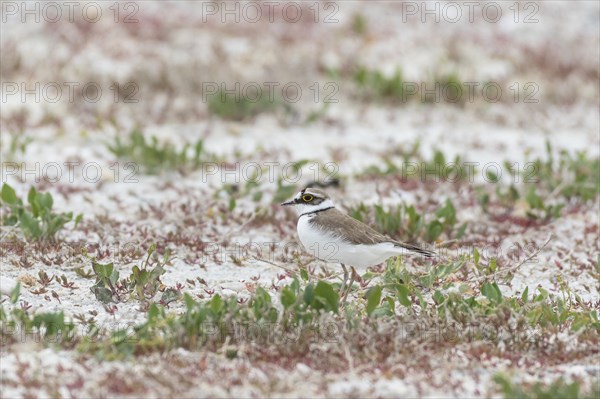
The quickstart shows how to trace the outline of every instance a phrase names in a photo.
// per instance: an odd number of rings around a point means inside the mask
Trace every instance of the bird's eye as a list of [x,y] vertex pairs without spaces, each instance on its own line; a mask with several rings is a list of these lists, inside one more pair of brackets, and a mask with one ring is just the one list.
[[312,195],[308,194],[302,196],[302,200],[305,202],[310,202],[315,198]]

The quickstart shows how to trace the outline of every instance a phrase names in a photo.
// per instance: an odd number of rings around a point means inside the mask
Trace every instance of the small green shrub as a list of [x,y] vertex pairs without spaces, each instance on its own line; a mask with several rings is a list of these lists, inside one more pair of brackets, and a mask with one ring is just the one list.
[[464,234],[467,227],[467,222],[459,226],[456,216],[456,209],[450,200],[446,200],[444,204],[437,209],[434,214],[436,217],[430,218],[418,212],[413,205],[400,205],[386,209],[379,205],[368,207],[362,204],[350,209],[350,215],[358,220],[369,223],[371,219],[374,219],[374,225],[376,229],[382,233],[401,240],[414,241],[418,239],[423,239],[429,241],[435,241],[444,233],[450,238],[461,238]]
[[2,152],[2,156],[3,162],[8,163],[14,162],[17,167],[19,164],[15,162],[19,162],[26,152],[28,145],[34,140],[30,137],[28,137],[21,133],[22,134],[9,134],[10,138],[10,141],[6,152]]
[[33,315],[30,315],[25,307],[20,307],[16,306],[20,296],[20,285],[18,284],[13,290],[10,296],[10,303],[13,305],[10,311],[4,308],[4,304],[0,305],[0,339],[3,345],[10,343],[21,343],[26,331],[29,337],[37,342],[41,342],[61,345],[63,347],[69,347],[77,342],[75,335],[75,327],[74,323],[66,319],[64,312],[44,312]]
[[236,96],[221,91],[209,97],[207,105],[210,113],[224,119],[238,121],[253,118],[262,113],[268,112],[272,112],[284,106],[281,100],[275,98],[271,99],[264,93],[248,93],[251,95],[240,95]]
[[82,218],[81,213],[74,218],[72,212],[64,213],[56,213],[52,212],[53,204],[53,199],[50,193],[39,193],[33,186],[29,191],[27,199],[28,206],[24,205],[23,201],[17,197],[14,189],[6,183],[3,183],[0,195],[1,200],[0,203],[8,208],[8,214],[3,216],[3,225],[8,226],[18,226],[26,237],[37,240],[54,240],[58,232],[69,222],[74,221],[76,227]]
[[600,157],[589,158],[585,152],[578,152],[574,154],[564,150],[559,153],[558,160],[555,159],[550,141],[546,141],[546,160],[539,158],[530,163],[522,172],[521,175],[525,183],[537,183],[551,192],[556,190],[563,196],[568,199],[573,198],[579,198],[585,201],[595,199],[600,193]]
[[360,173],[358,177],[389,176],[398,176],[404,180],[408,180],[417,179],[425,183],[430,182],[441,183],[445,182],[456,183],[464,182],[472,179],[476,170],[475,165],[471,164],[467,165],[458,154],[453,159],[447,158],[441,150],[436,149],[431,158],[425,158],[419,152],[419,144],[417,141],[412,147],[407,150],[402,150],[398,153],[392,153],[382,156],[383,166],[372,165],[366,168],[364,172]]
[[568,399],[591,398],[598,398],[600,394],[600,386],[597,381],[594,391],[581,396],[581,387],[578,381],[567,383],[562,377],[557,379],[550,384],[546,384],[538,381],[534,384],[521,384],[513,382],[509,377],[503,374],[496,374],[492,379],[499,387],[502,394],[505,398],[513,398],[526,399],[530,398],[541,399]]
[[[127,279],[119,280],[119,272],[114,269],[113,263],[103,264],[97,262],[92,257],[92,270],[96,277],[95,283],[91,290],[99,301],[103,303],[118,302],[124,300],[127,295],[131,295],[142,303],[146,303],[152,299],[156,294],[161,286],[160,277],[166,272],[164,267],[169,261],[170,252],[166,251],[162,258],[152,259],[157,246],[154,244],[148,249],[146,259],[141,262],[140,266],[133,266],[131,274]],[[168,294],[164,298],[167,302],[172,300]]]
[[354,74],[353,79],[355,83],[359,86],[367,96],[367,97],[382,100],[390,100],[406,102],[407,98],[404,89],[404,81],[402,75],[402,73],[398,68],[392,77],[387,77],[381,72],[377,70],[370,70],[364,67],[359,67]]
[[154,174],[169,170],[178,170],[183,172],[198,169],[208,157],[204,149],[204,143],[201,139],[192,145],[186,143],[181,150],[177,150],[173,144],[169,143],[159,143],[157,138],[153,135],[148,141],[140,130],[135,130],[124,140],[117,136],[114,143],[107,145],[109,150],[118,158],[130,161],[143,168],[147,173]]

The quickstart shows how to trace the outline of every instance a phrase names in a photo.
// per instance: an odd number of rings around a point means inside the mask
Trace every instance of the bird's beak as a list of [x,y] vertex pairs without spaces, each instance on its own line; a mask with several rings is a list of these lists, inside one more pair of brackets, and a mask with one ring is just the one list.
[[280,204],[283,206],[293,205],[295,203],[294,199],[287,201]]

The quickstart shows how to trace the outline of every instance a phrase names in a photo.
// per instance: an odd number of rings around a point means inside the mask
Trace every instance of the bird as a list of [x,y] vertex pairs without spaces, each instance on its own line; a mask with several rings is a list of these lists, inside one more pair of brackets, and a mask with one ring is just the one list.
[[284,206],[293,206],[298,215],[297,230],[299,239],[303,247],[316,258],[329,263],[340,263],[344,272],[344,280],[341,291],[345,288],[348,277],[347,265],[352,267],[352,279],[349,290],[357,274],[354,267],[364,268],[382,263],[391,257],[400,255],[410,251],[429,258],[434,256],[435,252],[410,244],[398,241],[378,232],[366,224],[337,209],[332,199],[325,191],[316,188],[308,187],[299,192],[291,199],[280,204]]

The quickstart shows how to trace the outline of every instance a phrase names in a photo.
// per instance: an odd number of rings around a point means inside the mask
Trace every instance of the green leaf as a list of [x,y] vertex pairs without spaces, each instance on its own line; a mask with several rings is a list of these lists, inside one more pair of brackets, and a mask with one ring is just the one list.
[[28,202],[31,208],[34,217],[38,217],[40,213],[40,206],[38,202],[36,189],[32,186],[29,191],[28,194]]
[[523,292],[521,296],[521,298],[523,302],[527,302],[528,300],[528,287],[527,285]]
[[314,285],[311,283],[307,285],[304,291],[304,301],[307,305],[311,305],[313,303],[314,299]]
[[294,292],[288,287],[284,287],[282,290],[281,295],[281,302],[285,310],[291,307],[296,301],[296,296]]
[[463,237],[466,231],[467,227],[468,226],[466,222],[462,224],[457,231],[456,236],[457,239],[459,239]]
[[161,276],[166,273],[166,271],[162,265],[158,264],[149,272],[149,281],[160,281],[160,276]]
[[62,227],[72,219],[72,214],[68,213],[69,214],[65,214],[55,215],[51,216],[47,223],[47,227],[43,233],[46,237],[51,237],[55,235]]
[[95,274],[103,278],[108,279],[109,279],[113,271],[113,263],[106,264],[102,264],[94,262],[92,264],[92,268]]
[[98,300],[103,303],[108,303],[113,302],[113,299],[111,290],[107,288],[95,285],[96,286],[91,287],[91,290],[95,296],[97,300]]
[[271,298],[269,294],[264,288],[260,287],[258,287],[256,291],[252,300],[252,304],[255,308],[256,309],[261,310],[266,307],[270,307],[271,302]]
[[18,216],[13,214],[7,217],[4,217],[3,224],[3,225],[8,226],[13,226],[19,221]]
[[303,279],[301,280],[308,281],[309,279],[309,277],[308,273],[306,269],[302,268],[301,270],[300,268],[300,277]]
[[371,314],[380,303],[382,291],[382,286],[375,286],[368,290],[366,296],[367,300],[366,311],[367,315],[371,315]]
[[441,291],[437,290],[436,290],[432,297],[436,304],[438,304],[438,305],[444,302],[445,298],[445,297]]
[[148,310],[148,322],[150,322],[157,318],[160,312],[159,313],[159,309],[157,305],[153,303],[154,304],[151,304]]
[[186,307],[186,309],[188,313],[193,309],[196,304],[192,296],[187,293],[185,293],[184,296],[184,300]]
[[479,266],[480,255],[478,250],[476,249],[478,248],[474,248],[473,251],[473,256],[475,267],[478,268]]
[[534,301],[544,301],[549,295],[548,291],[541,287],[537,287],[539,293],[534,299]]
[[25,234],[36,239],[42,237],[42,231],[37,220],[28,213],[24,211],[20,216],[20,223],[23,230]]
[[530,188],[526,194],[526,200],[529,205],[532,209],[544,209],[544,205],[542,200],[540,196],[535,192],[535,188],[534,187],[530,187]]
[[323,303],[325,309],[337,313],[339,306],[339,295],[332,285],[323,281],[319,281],[316,286],[314,290],[315,299]]
[[295,277],[289,286],[288,286],[292,291],[293,293],[298,294],[300,291],[300,284],[299,282]]
[[17,282],[17,284],[13,289],[10,294],[10,299],[11,303],[15,304],[18,300],[20,295],[20,289],[21,287],[20,282]]
[[410,307],[412,306],[412,302],[410,300],[408,296],[409,292],[407,287],[403,284],[398,284],[396,287],[398,298],[400,304],[406,307]]
[[113,285],[118,281],[119,277],[119,273],[117,269],[113,270],[109,277],[109,280]]
[[40,213],[49,213],[53,206],[53,199],[50,193],[42,193],[38,194],[36,199],[40,206],[42,212]]
[[427,228],[428,238],[430,241],[434,241],[440,236],[443,231],[443,227],[441,223],[439,221],[435,220],[429,224]]
[[219,314],[221,311],[225,306],[225,304],[223,300],[220,296],[221,295],[216,294],[209,302],[210,309],[211,309],[214,314]]
[[229,212],[233,211],[236,207],[236,202],[235,198],[231,197],[229,200],[228,208]]
[[492,283],[484,283],[481,288],[481,293],[492,302],[498,304],[502,302],[502,295],[500,290],[496,282]]
[[488,267],[490,271],[490,273],[495,273],[497,269],[497,262],[496,258],[491,258]]
[[18,198],[17,198],[15,190],[9,185],[5,183],[2,186],[2,188],[0,196],[3,202],[8,203],[6,204],[14,205],[18,203]]
[[388,296],[385,298],[388,303],[388,306],[390,310],[392,316],[393,315],[395,314],[395,302],[393,298],[389,296]]

